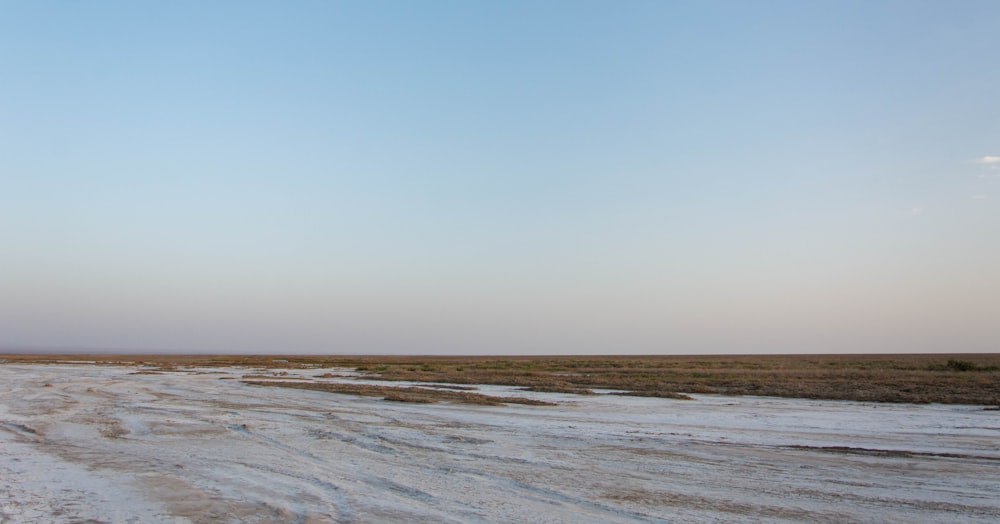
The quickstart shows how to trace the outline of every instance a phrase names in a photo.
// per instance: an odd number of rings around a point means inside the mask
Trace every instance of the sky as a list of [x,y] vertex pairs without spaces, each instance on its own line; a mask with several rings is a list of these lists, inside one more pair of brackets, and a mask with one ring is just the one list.
[[650,1],[88,2],[1,0],[0,5],[0,348],[11,350],[376,354],[606,354],[1000,352],[1000,2],[989,1]]

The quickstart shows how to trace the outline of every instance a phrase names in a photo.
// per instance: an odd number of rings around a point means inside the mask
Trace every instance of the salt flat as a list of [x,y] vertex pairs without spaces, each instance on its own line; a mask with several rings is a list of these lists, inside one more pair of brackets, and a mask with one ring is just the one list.
[[[527,392],[500,386],[480,386],[479,393],[528,397],[557,402],[558,406],[414,404],[304,390],[253,386],[238,381],[244,373],[269,374],[269,370],[194,368],[163,374],[136,374],[135,366],[0,364],[0,522],[522,522],[997,522],[1000,516],[1000,413],[969,405],[913,405],[694,395],[693,401],[601,395],[593,396]],[[325,370],[290,370],[283,379],[354,380],[349,377],[315,378]]]

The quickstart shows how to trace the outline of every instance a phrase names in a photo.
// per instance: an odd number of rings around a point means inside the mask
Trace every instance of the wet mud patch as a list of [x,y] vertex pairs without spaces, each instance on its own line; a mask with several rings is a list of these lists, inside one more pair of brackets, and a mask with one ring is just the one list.
[[902,450],[880,449],[874,449],[858,447],[840,446],[820,446],[792,445],[788,449],[812,451],[837,454],[858,455],[893,458],[939,458],[983,460],[1000,462],[1000,456],[995,456],[939,452],[926,452]]
[[605,500],[634,503],[640,505],[683,508],[691,510],[724,513],[744,520],[748,518],[768,520],[791,520],[805,522],[839,522],[837,514],[824,515],[820,513],[792,508],[736,502],[719,498],[665,491],[650,491],[639,489],[626,489],[606,492],[601,498]]

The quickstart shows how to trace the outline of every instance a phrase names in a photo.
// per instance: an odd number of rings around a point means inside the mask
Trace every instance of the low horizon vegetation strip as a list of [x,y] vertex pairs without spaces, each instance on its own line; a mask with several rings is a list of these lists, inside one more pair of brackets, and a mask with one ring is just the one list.
[[0,355],[0,362],[128,365],[159,372],[178,371],[198,367],[244,367],[256,369],[307,369],[350,368],[361,378],[470,386],[482,384],[514,386],[537,391],[585,394],[596,389],[610,389],[624,394],[673,398],[687,394],[747,395],[876,402],[940,403],[1000,406],[1000,354],[775,355],[737,355],[559,356],[390,356],[252,355]]

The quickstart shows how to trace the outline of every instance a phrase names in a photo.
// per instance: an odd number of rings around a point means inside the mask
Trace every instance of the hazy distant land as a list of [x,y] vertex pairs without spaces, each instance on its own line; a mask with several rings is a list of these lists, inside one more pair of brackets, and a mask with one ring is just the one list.
[[389,381],[520,386],[539,391],[585,392],[588,388],[610,388],[627,395],[671,397],[691,393],[888,402],[981,404],[1000,405],[1000,354],[780,355],[618,356],[389,356],[101,354],[0,354],[0,362],[41,363],[84,363],[118,365],[146,365],[162,373],[193,366],[209,367],[238,366],[298,369],[352,368],[365,377]]

